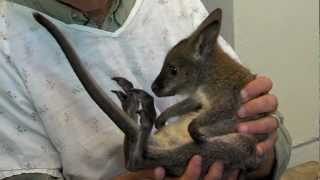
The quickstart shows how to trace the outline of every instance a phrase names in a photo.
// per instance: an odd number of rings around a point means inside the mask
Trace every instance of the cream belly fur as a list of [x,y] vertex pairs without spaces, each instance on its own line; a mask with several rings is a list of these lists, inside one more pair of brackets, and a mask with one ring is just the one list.
[[189,134],[188,127],[192,120],[193,120],[200,114],[205,111],[209,111],[207,110],[210,109],[210,102],[201,88],[200,88],[196,91],[195,96],[195,98],[199,101],[200,101],[202,106],[200,110],[196,112],[191,112],[186,114],[182,116],[175,122],[168,124],[165,129],[160,129],[160,130],[156,132],[152,138],[152,142],[153,141],[157,142],[157,145],[163,148],[168,149],[177,148],[182,146],[180,145],[191,143],[193,140]]
[[161,147],[161,149],[172,149],[177,148],[182,146],[180,145],[191,143],[193,140],[189,134],[188,130],[188,126],[193,119],[197,117],[200,112],[191,112],[181,117],[179,120],[168,125],[164,128],[158,131],[152,136],[151,141],[153,142],[157,142],[156,145],[157,146]]

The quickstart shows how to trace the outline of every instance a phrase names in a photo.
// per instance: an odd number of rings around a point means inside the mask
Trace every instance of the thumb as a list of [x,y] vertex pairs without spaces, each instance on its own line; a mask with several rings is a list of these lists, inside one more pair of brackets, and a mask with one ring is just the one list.
[[154,176],[154,179],[157,180],[164,180],[165,176],[165,171],[162,167],[159,167],[155,168],[153,172]]

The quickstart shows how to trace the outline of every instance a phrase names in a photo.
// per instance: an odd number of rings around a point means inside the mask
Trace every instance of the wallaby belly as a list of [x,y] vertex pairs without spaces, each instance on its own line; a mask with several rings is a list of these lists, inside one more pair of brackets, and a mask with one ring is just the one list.
[[182,146],[183,145],[191,143],[193,140],[189,134],[188,130],[188,126],[192,120],[196,118],[200,113],[201,112],[192,112],[183,116],[179,119],[178,120],[167,125],[165,127],[154,133],[151,139],[153,142],[157,142],[154,145],[161,147],[161,149],[174,149]]

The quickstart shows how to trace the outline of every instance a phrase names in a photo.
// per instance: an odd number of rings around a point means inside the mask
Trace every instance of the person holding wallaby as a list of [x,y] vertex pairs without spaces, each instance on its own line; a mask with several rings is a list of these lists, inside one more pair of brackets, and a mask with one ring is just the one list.
[[[0,156],[4,161],[0,166],[4,173],[0,174],[0,178],[6,178],[13,179],[25,176],[34,177],[45,177],[65,179],[123,179],[164,178],[164,172],[162,168],[157,168],[153,171],[144,171],[133,173],[125,173],[121,148],[123,136],[117,128],[96,106],[90,99],[73,73],[56,43],[40,25],[35,22],[32,16],[33,10],[11,3],[7,3],[1,7],[6,6],[3,17],[10,26],[5,26],[3,32],[9,36],[3,44],[10,43],[10,48],[15,47],[15,53],[4,48],[1,63],[1,83],[5,85],[0,87],[6,93],[0,105],[4,111],[1,115],[5,122],[1,131],[5,135],[1,145],[2,149]],[[58,5],[53,7],[64,7],[64,13],[69,9],[82,15],[89,20],[77,22],[82,25],[67,25],[54,20],[70,40],[75,48],[105,92],[118,88],[116,83],[109,79],[116,76],[129,77],[135,87],[149,91],[152,82],[160,71],[165,54],[176,43],[191,33],[208,14],[201,3],[197,1],[176,0],[170,1],[148,1],[136,0],[131,2],[131,8],[127,8],[126,0],[114,5],[117,1],[112,1],[107,15],[101,15],[103,20],[98,21],[93,12],[89,13],[74,5],[74,1],[46,1]],[[248,133],[269,134],[268,138],[257,145],[257,154],[266,154],[268,160],[261,166],[262,172],[260,177],[277,178],[287,165],[290,152],[290,140],[282,124],[278,123],[274,115],[267,115],[257,120],[239,124],[236,128],[241,132]],[[268,94],[272,85],[271,81],[265,77],[259,76],[241,89],[241,99],[242,105],[238,113],[239,118],[254,117],[261,113],[266,113],[275,111],[277,107],[276,97]],[[197,179],[201,171],[201,157],[196,156],[191,159],[185,172],[181,175],[180,179]],[[222,175],[222,162],[216,162],[210,169],[203,179],[219,179]],[[155,100],[156,111],[163,111],[177,99]],[[119,22],[113,30],[107,29],[108,20],[111,16]],[[38,6],[39,11],[47,11],[47,6]],[[45,2],[32,1],[37,5]],[[114,101],[118,102],[116,97],[112,97]],[[279,140],[275,146],[277,135]],[[13,136],[16,132],[20,136]],[[237,176],[235,171],[233,178]],[[258,105],[265,102],[263,106]]]

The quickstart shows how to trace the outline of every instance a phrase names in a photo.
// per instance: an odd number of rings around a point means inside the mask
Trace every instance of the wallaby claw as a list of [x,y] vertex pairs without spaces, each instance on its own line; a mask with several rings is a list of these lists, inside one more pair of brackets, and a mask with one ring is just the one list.
[[136,113],[134,113],[138,110],[139,106],[139,101],[135,95],[131,93],[125,93],[121,91],[112,90],[111,92],[113,92],[117,96],[121,103],[122,109],[127,113],[131,115],[131,118],[136,119],[137,117]]
[[131,89],[134,88],[133,84],[131,82],[124,78],[120,77],[113,77],[112,80],[116,81],[119,86],[126,92],[127,92]]
[[121,91],[112,90],[111,93],[112,91],[115,95],[116,93],[116,95],[118,98],[122,103],[127,99],[127,95]]
[[155,126],[158,130],[159,129],[163,128],[166,124],[166,123],[169,118],[168,119],[168,114],[166,112],[162,112],[164,113],[161,113],[157,119],[155,121]]
[[155,127],[158,129],[160,129],[164,127],[166,122],[166,119],[163,119],[163,116],[160,115],[156,120],[155,123]]

